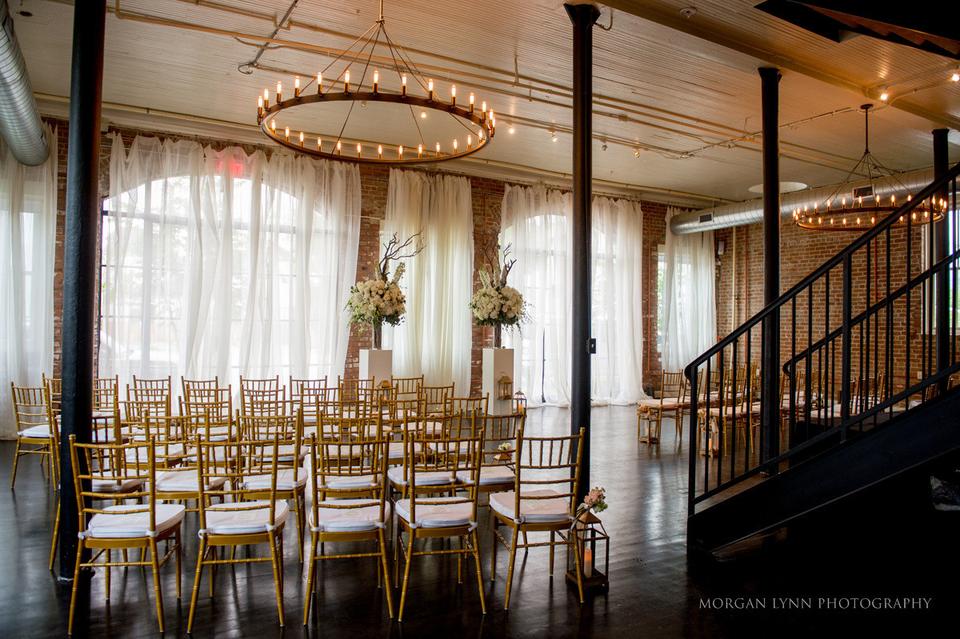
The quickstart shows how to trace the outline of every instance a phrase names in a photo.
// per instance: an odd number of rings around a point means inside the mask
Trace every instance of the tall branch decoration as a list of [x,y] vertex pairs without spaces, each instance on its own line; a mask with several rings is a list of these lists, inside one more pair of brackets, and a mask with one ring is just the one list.
[[[394,326],[401,323],[405,314],[405,296],[398,283],[406,270],[402,260],[414,257],[422,251],[421,233],[416,233],[402,242],[395,232],[389,241],[383,245],[384,251],[378,263],[375,277],[358,282],[352,287],[347,304],[351,324],[371,324],[374,350],[382,347],[382,326],[385,321]],[[393,260],[400,261],[391,277],[390,264]]]
[[517,260],[509,258],[513,246],[507,245],[500,253],[498,244],[498,253],[488,265],[488,269],[479,271],[481,286],[474,294],[469,305],[477,326],[494,326],[494,348],[501,348],[503,326],[516,326],[526,318],[526,304],[520,292],[507,284],[509,274]]

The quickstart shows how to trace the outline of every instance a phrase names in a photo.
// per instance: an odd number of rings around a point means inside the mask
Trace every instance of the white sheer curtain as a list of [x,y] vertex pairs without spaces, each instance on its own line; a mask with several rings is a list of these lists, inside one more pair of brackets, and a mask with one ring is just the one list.
[[139,137],[125,150],[122,139],[115,134],[111,154],[109,213],[104,218],[100,374],[202,378],[216,376],[233,382],[238,377],[335,375],[343,371],[349,334],[345,302],[355,278],[360,224],[360,184],[358,166],[275,153],[268,159],[261,151],[248,155],[238,146],[216,151],[192,142]]
[[34,167],[24,166],[17,161],[7,147],[0,142],[0,300],[4,306],[0,318],[0,381],[5,385],[0,391],[0,438],[13,438],[16,434],[9,388],[10,381],[20,385],[40,386],[42,372],[52,376],[53,354],[53,281],[57,207],[57,130],[47,127],[46,136],[51,145],[50,155],[44,164]]
[[380,232],[383,243],[395,233],[402,239],[421,231],[424,251],[408,261],[402,283],[407,299],[407,312],[404,322],[395,328],[387,327],[383,334],[385,347],[394,349],[394,372],[399,376],[424,375],[427,384],[446,384],[454,380],[457,393],[467,395],[470,389],[472,333],[471,316],[468,305],[472,292],[473,264],[473,226],[470,182],[463,177],[396,170],[390,171],[385,220]]
[[[571,231],[572,201],[569,193],[544,188],[507,186],[502,205],[501,244],[512,244],[517,262],[511,273],[511,284],[524,293],[531,319],[518,330],[505,332],[505,343],[515,349],[518,389],[525,391],[531,405],[545,404],[566,405],[570,400],[571,344]],[[592,334],[597,340],[597,355],[592,358],[592,398],[596,402],[630,403],[642,396],[642,212],[639,204],[631,201],[598,197],[593,200],[592,257]]]
[[681,211],[671,208],[667,211],[667,227],[665,247],[663,342],[661,357],[663,370],[678,370],[716,343],[715,259],[713,231],[676,235],[670,231],[670,219]]

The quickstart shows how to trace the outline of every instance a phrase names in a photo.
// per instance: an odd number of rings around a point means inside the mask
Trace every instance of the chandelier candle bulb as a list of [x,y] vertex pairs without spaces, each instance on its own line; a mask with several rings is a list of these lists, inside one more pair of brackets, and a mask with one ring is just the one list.
[[284,136],[286,140],[289,140],[290,134],[290,129],[288,125],[284,130]]
[[269,96],[268,89],[265,88],[263,91],[263,99],[264,109],[265,109],[269,107]]
[[432,101],[434,98],[434,84],[432,79],[428,81],[428,99]]
[[301,131],[299,134],[299,142],[301,147],[305,146],[304,145],[305,137],[304,132]]
[[376,68],[373,73],[373,87],[372,89],[373,93],[377,93],[379,86],[379,72]]
[[451,105],[455,106],[456,104],[456,87],[455,85],[451,85]]
[[423,152],[423,146],[422,144],[418,144],[417,149],[417,157],[421,159]]
[[294,98],[299,97],[301,88],[300,85],[300,80],[299,76],[295,76],[294,89]]
[[342,145],[341,141],[337,141],[336,145],[336,149],[337,155],[341,155],[342,149]]
[[455,154],[458,150],[458,141],[455,137],[453,140],[453,150]]
[[474,113],[475,99],[474,93],[471,92],[469,95],[469,107],[470,113]]
[[362,146],[359,142],[357,145],[357,155],[359,158],[362,154]]
[[276,87],[276,102],[279,104],[282,100],[282,85],[280,81],[278,81]]
[[383,149],[382,145],[378,145],[377,150],[379,160],[380,159],[382,159],[383,153]]
[[349,93],[350,75],[350,71],[346,70],[343,77],[344,93]]
[[274,120],[272,120],[270,124],[271,129],[273,133],[276,133],[276,121]]
[[436,142],[435,146],[435,150],[438,157],[439,156],[441,151],[440,152],[441,146],[439,142]]
[[401,78],[401,94],[402,96],[406,96],[407,90],[407,75],[402,73]]
[[401,144],[398,148],[398,158],[401,159],[403,158],[403,150],[404,148]]
[[469,150],[472,146],[472,135],[467,135],[467,147]]
[[264,100],[262,96],[258,96],[258,117],[262,117],[264,108]]
[[323,138],[319,137],[317,139],[317,149],[318,151],[322,151],[322,139]]
[[318,72],[316,80],[317,84],[317,92],[318,94],[322,94],[322,72]]

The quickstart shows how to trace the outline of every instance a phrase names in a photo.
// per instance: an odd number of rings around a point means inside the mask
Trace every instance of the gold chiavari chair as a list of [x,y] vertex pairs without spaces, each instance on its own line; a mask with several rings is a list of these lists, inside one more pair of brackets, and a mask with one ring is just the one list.
[[403,461],[404,451],[403,434],[409,429],[414,429],[422,414],[422,402],[417,398],[411,399],[394,399],[380,405],[379,415],[381,419],[383,433],[387,440],[386,454],[388,459],[388,465],[399,464]]
[[193,394],[193,398],[181,398],[180,420],[184,425],[187,438],[192,441],[199,435],[203,440],[211,441],[235,438],[235,426],[231,386],[214,392],[208,391]]
[[445,386],[431,386],[421,385],[419,398],[423,405],[424,414],[428,416],[433,415],[440,415],[444,413],[446,409],[448,398],[455,396],[455,383]]
[[134,375],[132,378],[132,384],[128,384],[126,388],[127,401],[140,401],[161,400],[166,403],[167,411],[167,415],[172,414],[172,381],[171,377],[151,379],[141,378]]
[[480,396],[456,397],[451,396],[446,399],[444,413],[467,416],[481,416],[487,414],[489,403],[489,393]]
[[[456,554],[458,583],[462,583],[462,558],[473,556],[482,611],[486,613],[477,527],[478,490],[483,434],[481,429],[476,436],[468,439],[427,439],[411,438],[407,440],[408,484],[411,488],[406,497],[395,502],[396,530],[395,548],[401,550],[404,558],[404,572],[397,620],[402,621],[408,590],[411,565],[414,556],[443,555]],[[427,538],[454,538],[459,540],[458,548],[415,551],[416,540]],[[470,478],[466,485],[459,480],[466,473]],[[421,476],[432,478],[427,482],[420,481]],[[403,541],[403,532],[407,533],[407,542]]]
[[[195,577],[192,590],[187,632],[192,633],[200,584],[204,567],[210,566],[209,586],[211,598],[214,594],[216,565],[271,562],[279,622],[284,626],[283,577],[283,532],[288,513],[288,503],[277,498],[277,480],[279,437],[269,441],[204,441],[197,437],[196,444],[198,470],[200,539]],[[270,547],[270,557],[255,556],[220,558],[219,548],[266,544]],[[256,493],[266,495],[265,499],[248,499],[249,492],[245,486],[248,477],[268,476],[267,488]],[[224,485],[207,491],[206,487],[213,479],[225,478]],[[212,498],[219,498],[222,503],[212,504]]]
[[284,405],[286,397],[286,389],[280,383],[280,377],[260,379],[251,379],[240,376],[241,414],[247,415],[260,414],[283,414],[279,411]]
[[213,399],[218,399],[222,390],[218,378],[192,380],[181,377],[182,399],[189,401],[207,401]]
[[[245,440],[255,442],[278,441],[277,459],[273,490],[277,499],[289,500],[292,504],[297,532],[299,557],[303,562],[303,530],[305,523],[305,499],[307,474],[301,464],[309,451],[302,446],[302,415],[299,411],[293,415],[246,415],[239,418],[239,431]],[[262,499],[269,496],[271,476],[265,473],[246,476],[244,480],[245,498],[250,499]]]
[[147,457],[146,450],[148,441],[153,441],[154,463],[158,469],[168,470],[179,466],[188,457],[188,444],[183,423],[176,417],[166,414],[165,400],[146,400],[140,401],[124,402],[125,414],[129,416],[124,421],[123,441],[132,443],[134,447],[127,450],[127,464],[134,465],[145,463]]
[[[384,585],[389,615],[393,619],[393,603],[384,530],[389,520],[390,510],[386,498],[387,440],[383,437],[382,426],[371,436],[365,420],[344,419],[329,423],[322,440],[313,437],[309,439],[312,505],[309,520],[311,535],[307,588],[305,600],[303,622],[307,626],[316,583],[317,561],[348,558],[376,558],[378,562],[378,586]],[[325,542],[374,542],[377,551],[335,553],[323,552]]]
[[[577,502],[576,494],[581,468],[584,428],[577,435],[553,437],[525,437],[522,425],[518,430],[516,442],[516,476],[513,490],[491,494],[490,501],[493,537],[490,579],[495,580],[497,543],[502,544],[510,553],[505,594],[504,609],[509,609],[511,591],[517,550],[533,547],[548,546],[550,550],[549,575],[553,576],[554,550],[557,545],[567,545],[567,552],[573,549],[580,602],[584,601],[581,570],[575,534],[569,529],[576,515]],[[550,540],[546,542],[526,542],[526,532],[550,532]],[[511,529],[511,539],[505,539],[497,528],[501,525]],[[524,533],[524,542],[519,542],[519,535]]]
[[42,373],[42,379],[49,416],[49,421],[56,436],[53,451],[55,458],[53,466],[56,479],[55,483],[57,492],[55,517],[49,555],[48,566],[51,571],[53,570],[56,553],[61,510],[60,505],[59,466],[59,431],[62,395],[62,383],[60,378],[48,377]]
[[726,444],[736,439],[730,434],[739,428],[741,424],[750,419],[750,405],[748,401],[753,399],[746,394],[747,384],[747,374],[743,366],[735,370],[731,368],[723,370],[720,381],[720,395],[716,398],[711,397],[709,410],[704,403],[700,407],[701,421],[707,425],[707,440],[702,454],[717,455],[720,449],[720,434],[723,433]]
[[121,420],[119,386],[118,376],[102,378],[94,378],[93,383],[92,416],[93,423],[92,438],[93,443],[103,443],[118,442],[117,436],[120,430],[120,424]]
[[14,489],[20,457],[28,455],[40,455],[41,469],[46,477],[48,465],[55,490],[58,485],[59,479],[58,423],[52,412],[52,404],[46,387],[19,387],[11,382],[12,403],[14,412],[17,434],[11,479],[11,489]]
[[[516,443],[517,434],[525,423],[525,412],[520,411],[512,414],[496,415],[489,414],[478,417],[473,421],[474,429],[482,429],[484,436],[484,447],[482,454],[478,490],[482,493],[491,493],[511,490],[515,484],[516,451],[514,447]],[[469,484],[470,478],[467,473],[459,477],[464,484]]]
[[391,377],[391,384],[394,389],[396,394],[395,399],[402,400],[419,398],[420,390],[424,384],[424,376],[416,377]]
[[[401,454],[399,465],[394,465],[396,442],[391,442],[388,448],[389,467],[387,472],[391,493],[399,493],[402,498],[407,498],[415,479],[420,487],[449,484],[449,478],[445,472],[431,473],[423,470],[414,477],[413,467],[421,456],[430,457],[436,444],[438,449],[443,447],[444,443],[459,433],[458,425],[460,421],[457,416],[449,415],[428,418],[422,416],[408,417],[401,434],[402,441],[400,446]],[[416,455],[411,455],[411,450],[416,451]]]
[[[637,438],[640,442],[650,444],[659,444],[663,417],[668,414],[672,413],[676,429],[677,442],[682,436],[682,411],[691,404],[685,401],[686,381],[682,371],[671,372],[662,370],[659,394],[658,398],[640,399],[637,405]],[[645,422],[647,429],[644,435],[642,426]]]
[[321,378],[313,379],[296,379],[290,376],[288,386],[291,400],[295,402],[302,403],[304,399],[311,398],[327,387],[327,376]]
[[[103,567],[105,572],[105,587],[109,601],[111,567],[151,566],[159,631],[164,632],[164,618],[160,571],[172,555],[176,557],[177,598],[180,599],[181,551],[181,524],[184,514],[184,506],[175,504],[158,504],[155,492],[156,469],[152,440],[144,448],[134,443],[80,444],[70,435],[70,451],[79,516],[79,536],[69,613],[68,636],[72,633],[81,569]],[[112,561],[112,549],[132,549],[149,550],[149,560],[143,554],[140,561]],[[92,500],[117,499],[120,494],[127,499],[147,499],[146,503],[119,503],[101,508],[91,506]],[[131,451],[146,453],[146,459],[133,464],[126,463]],[[166,541],[167,547],[162,557],[157,545]],[[87,562],[83,558],[87,549],[95,552]],[[90,489],[83,488],[89,481]]]
[[342,401],[348,402],[361,401],[365,401],[370,399],[376,387],[376,380],[372,378],[359,379],[355,378],[345,378],[338,375],[338,386]]
[[[199,486],[199,463],[197,453],[193,445],[198,436],[205,441],[211,441],[207,433],[215,432],[221,423],[217,418],[218,414],[215,410],[204,411],[200,417],[191,421],[179,421],[174,423],[180,425],[179,433],[183,436],[182,444],[187,454],[176,460],[177,464],[168,464],[165,470],[158,474],[156,480],[156,496],[158,500],[183,502],[189,512],[199,509],[199,502],[202,493]],[[227,480],[227,475],[208,476],[205,490],[209,492],[221,489]],[[208,467],[228,467],[230,461],[225,458],[219,460],[215,458],[210,460]],[[228,419],[227,434],[223,436],[213,435],[216,441],[232,441],[232,433]],[[171,442],[167,441],[165,450],[159,444],[154,450],[162,450],[164,455],[168,457],[170,453],[169,446]],[[190,509],[189,501],[194,501],[197,505],[197,509]],[[214,449],[213,453],[219,452],[228,453],[228,449]]]

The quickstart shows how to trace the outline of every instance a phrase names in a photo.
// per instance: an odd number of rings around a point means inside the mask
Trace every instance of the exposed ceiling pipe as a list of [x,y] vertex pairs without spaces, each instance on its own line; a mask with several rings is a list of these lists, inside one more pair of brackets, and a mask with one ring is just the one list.
[[0,135],[17,160],[23,164],[34,166],[45,162],[49,154],[49,148],[30,83],[22,53],[15,36],[13,20],[9,12],[7,0],[0,0]]
[[[873,185],[873,197],[879,196],[883,200],[889,200],[890,196],[895,196],[901,201],[908,195],[916,193],[934,181],[933,169],[922,169],[879,179],[854,181],[838,185],[831,185],[783,194],[781,198],[781,216],[790,217],[796,209],[813,208],[817,205],[821,205],[830,197],[846,197],[851,200],[853,189]],[[762,198],[693,211],[677,215],[671,219],[671,231],[676,234],[684,234],[733,227],[761,222],[763,217]]]

